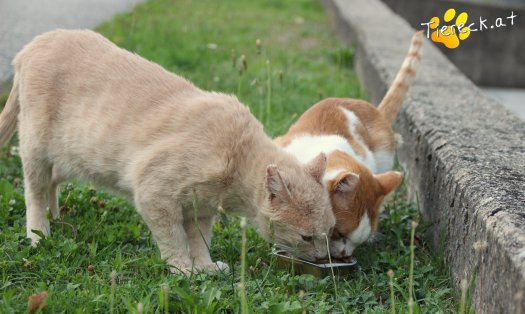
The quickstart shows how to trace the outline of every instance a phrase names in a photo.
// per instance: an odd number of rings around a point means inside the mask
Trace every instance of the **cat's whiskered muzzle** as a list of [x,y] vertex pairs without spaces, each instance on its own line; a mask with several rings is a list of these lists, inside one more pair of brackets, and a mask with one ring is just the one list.
[[316,262],[323,262],[329,260],[329,259],[328,255],[326,255],[322,257],[316,257]]

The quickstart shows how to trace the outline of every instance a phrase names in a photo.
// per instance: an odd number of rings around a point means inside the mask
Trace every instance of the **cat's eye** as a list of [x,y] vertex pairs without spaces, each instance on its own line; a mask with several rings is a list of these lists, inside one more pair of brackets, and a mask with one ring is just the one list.
[[307,242],[310,242],[314,239],[312,238],[314,237],[310,236],[301,235],[302,239]]

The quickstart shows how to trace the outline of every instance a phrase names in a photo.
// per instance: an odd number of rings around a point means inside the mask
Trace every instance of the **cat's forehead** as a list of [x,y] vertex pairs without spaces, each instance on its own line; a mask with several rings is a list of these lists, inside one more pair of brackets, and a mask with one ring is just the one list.
[[321,193],[317,194],[313,193],[309,193],[308,195],[296,196],[293,202],[293,206],[299,210],[304,216],[313,217],[325,214],[328,210],[330,213],[332,208],[327,192],[325,196],[325,191],[321,189]]
[[295,198],[299,201],[303,200],[309,202],[314,202],[319,199],[324,199],[329,197],[329,195],[325,188],[323,184],[314,180],[309,174],[305,174],[301,177],[299,177],[294,180],[291,180],[290,185],[290,190]]
[[312,223],[315,219],[311,219],[307,214],[306,216],[301,213],[301,211],[295,210],[288,210],[281,215],[279,221],[279,225],[286,230],[290,230],[290,227],[294,227],[298,233],[314,233],[315,229]]
[[289,204],[289,208],[283,213],[285,222],[287,221],[298,228],[304,231],[311,232],[311,233],[319,230],[326,224],[330,222],[333,215],[330,203],[329,201],[323,201],[315,198],[308,200],[297,200]]

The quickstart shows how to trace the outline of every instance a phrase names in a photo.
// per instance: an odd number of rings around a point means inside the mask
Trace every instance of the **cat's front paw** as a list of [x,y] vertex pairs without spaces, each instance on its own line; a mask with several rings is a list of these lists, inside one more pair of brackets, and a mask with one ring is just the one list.
[[230,270],[230,268],[228,264],[221,261],[218,261],[214,263],[217,270],[226,273],[224,274],[229,274]]
[[170,261],[169,264],[169,268],[171,273],[177,275],[184,275],[189,276],[189,275],[201,272],[207,273],[211,273],[222,272],[229,275],[230,269],[228,264],[221,261],[214,262],[206,264],[200,265],[186,263],[182,263],[178,261]]
[[177,275],[184,275],[188,276],[192,274],[193,270],[194,271],[192,267],[183,267],[179,266],[169,265],[169,269],[172,274]]
[[177,259],[173,259],[168,261],[169,269],[172,274],[179,275],[189,275],[193,272],[195,272],[195,269],[193,264],[188,261],[181,261]]
[[213,262],[205,264],[199,265],[195,265],[195,270],[198,272],[204,272],[209,274],[214,273],[221,272],[229,275],[230,269],[229,265],[221,261],[216,261],[218,262]]

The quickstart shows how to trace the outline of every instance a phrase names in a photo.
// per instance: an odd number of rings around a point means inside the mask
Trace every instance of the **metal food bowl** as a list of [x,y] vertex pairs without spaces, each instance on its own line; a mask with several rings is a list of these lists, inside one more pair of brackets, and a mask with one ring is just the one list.
[[292,255],[287,252],[282,250],[272,252],[276,257],[277,267],[288,269],[296,274],[310,274],[319,277],[323,277],[332,275],[332,270],[335,275],[339,274],[340,275],[348,274],[355,270],[357,266],[357,261],[353,258],[351,262],[344,262],[318,264],[293,257]]

